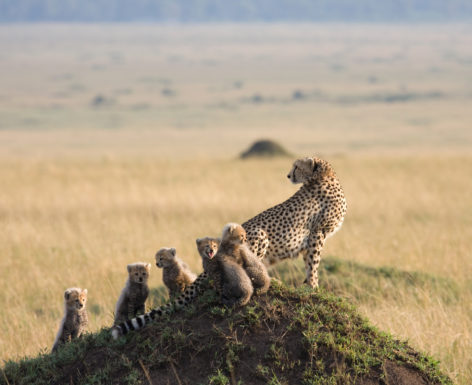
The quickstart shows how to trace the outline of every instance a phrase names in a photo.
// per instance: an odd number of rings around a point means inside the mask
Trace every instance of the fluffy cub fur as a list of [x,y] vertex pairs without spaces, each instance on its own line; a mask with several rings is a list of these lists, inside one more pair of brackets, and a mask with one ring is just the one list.
[[270,284],[270,278],[268,274],[266,266],[255,255],[248,247],[246,241],[246,232],[241,225],[234,223],[229,223],[224,227],[222,237],[223,245],[231,250],[228,252],[232,255],[236,262],[242,266],[251,280],[254,290],[254,294],[259,295],[268,291]]
[[204,271],[208,270],[209,264],[213,257],[215,256],[221,241],[221,239],[217,238],[206,237],[204,238],[200,238],[196,240],[197,248],[200,255],[202,259],[202,263]]
[[121,293],[121,295],[116,305],[115,312],[115,324],[125,321],[134,317],[139,313],[145,313],[145,302],[148,296],[149,292],[147,283],[151,266],[151,264],[147,263],[139,262],[137,263],[127,265],[127,268],[129,276],[125,286]]
[[71,341],[72,339],[80,337],[86,329],[88,322],[88,317],[85,305],[87,300],[87,289],[73,288],[69,288],[64,293],[64,304],[65,306],[64,315],[52,349],[54,353],[60,345]]
[[242,306],[248,303],[253,293],[253,287],[251,281],[245,271],[236,261],[231,252],[232,250],[223,239],[215,255],[213,249],[209,247],[210,243],[214,244],[219,241],[214,238],[205,238],[203,239],[197,239],[197,247],[200,253],[205,271],[214,282],[216,289],[220,295],[221,302],[228,306]]
[[163,269],[163,280],[169,291],[169,297],[175,297],[184,292],[186,287],[193,283],[197,277],[194,273],[192,273],[188,267],[176,254],[176,248],[162,248],[155,254],[156,266]]

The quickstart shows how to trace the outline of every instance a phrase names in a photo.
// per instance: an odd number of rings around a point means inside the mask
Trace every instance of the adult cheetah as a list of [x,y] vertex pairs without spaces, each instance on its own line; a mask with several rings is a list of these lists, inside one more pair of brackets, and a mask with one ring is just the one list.
[[342,225],[346,211],[346,202],[342,188],[330,164],[324,160],[315,157],[311,158],[306,157],[295,161],[287,177],[295,184],[302,183],[302,187],[291,197],[284,202],[268,209],[242,224],[247,233],[247,241],[252,251],[267,264],[271,265],[282,259],[296,258],[301,252],[305,261],[306,276],[305,283],[314,288],[318,287],[318,268],[320,261],[320,255],[326,239],[337,231]]
[[[320,260],[320,256],[325,240],[340,228],[343,222],[346,211],[346,202],[343,191],[330,164],[317,157],[299,159],[295,161],[291,170],[287,176],[294,184],[303,183],[302,187],[291,197],[286,201],[263,212],[242,224],[247,234],[247,242],[252,252],[267,264],[273,264],[282,259],[298,257],[299,252],[303,254],[306,270],[306,282],[313,288],[318,286],[318,267]],[[113,327],[112,334],[115,339],[132,330],[139,330],[153,320],[178,309],[185,307],[205,289],[205,285],[208,280],[208,274],[205,270],[178,298],[145,314]],[[216,246],[212,245],[211,256],[216,252]]]

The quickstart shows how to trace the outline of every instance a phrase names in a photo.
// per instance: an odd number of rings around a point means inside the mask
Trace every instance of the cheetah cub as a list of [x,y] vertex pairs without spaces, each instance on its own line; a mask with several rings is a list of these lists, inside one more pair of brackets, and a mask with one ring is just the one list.
[[80,337],[84,332],[88,323],[88,315],[85,307],[87,299],[87,289],[73,288],[69,288],[64,293],[64,304],[65,306],[64,315],[51,352],[56,352],[60,345],[69,342],[73,339]]
[[267,292],[270,285],[270,278],[265,265],[255,255],[248,247],[246,241],[246,232],[241,225],[234,223],[229,223],[224,227],[222,237],[224,246],[228,248],[227,252],[231,254],[235,259],[244,269],[251,280],[255,294],[259,295]]
[[200,255],[202,259],[202,263],[204,271],[207,271],[212,259],[215,255],[217,251],[221,241],[221,239],[217,238],[206,237],[204,238],[200,238],[196,240],[197,248]]
[[215,254],[214,246],[218,244],[218,239],[207,237],[196,241],[198,250],[202,258],[202,262],[205,271],[214,282],[216,289],[219,294],[223,304],[229,306],[242,306],[248,303],[253,293],[253,287],[249,277],[241,266],[235,261],[234,257],[230,254],[231,248],[226,246],[224,239]]
[[162,248],[155,254],[156,266],[163,269],[163,281],[169,291],[169,296],[172,298],[177,296],[184,292],[186,288],[196,280],[197,276],[191,272],[187,265],[176,255],[176,248]]
[[127,268],[129,276],[125,286],[122,291],[115,308],[115,325],[135,317],[139,313],[145,313],[145,302],[149,293],[149,289],[147,283],[151,266],[151,264],[147,263],[139,262],[137,263],[127,265]]

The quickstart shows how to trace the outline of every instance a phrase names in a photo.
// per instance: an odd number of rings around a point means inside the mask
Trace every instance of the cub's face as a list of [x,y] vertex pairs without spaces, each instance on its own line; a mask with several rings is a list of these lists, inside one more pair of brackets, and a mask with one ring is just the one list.
[[82,290],[79,288],[70,288],[65,291],[64,296],[67,308],[71,309],[75,309],[79,310],[85,307],[87,299],[87,289]]
[[129,280],[132,282],[142,284],[146,284],[148,280],[151,264],[147,263],[135,263],[127,266],[128,271],[129,275]]
[[197,248],[199,253],[203,260],[204,259],[212,259],[215,255],[218,249],[220,243],[220,239],[216,238],[204,237],[206,238],[200,238],[196,240]]
[[243,244],[247,241],[246,232],[242,226],[238,224],[234,223],[229,223],[223,228],[222,237],[222,242],[228,243],[239,244]]
[[304,183],[310,179],[321,177],[331,176],[333,172],[329,163],[321,159],[314,157],[315,158],[310,158],[306,158],[298,159],[293,164],[292,168],[288,174],[287,177],[293,184]]
[[176,249],[174,248],[160,248],[162,249],[158,250],[155,256],[156,262],[156,266],[160,268],[163,268],[171,265],[175,259],[176,253]]

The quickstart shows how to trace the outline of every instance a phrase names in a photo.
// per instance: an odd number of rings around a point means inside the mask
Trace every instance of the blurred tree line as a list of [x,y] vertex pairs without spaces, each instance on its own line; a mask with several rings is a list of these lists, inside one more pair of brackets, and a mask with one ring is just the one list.
[[84,22],[107,21],[168,21],[191,22],[222,21],[387,21],[439,21],[472,20],[472,0],[0,0],[0,21],[5,22],[28,21],[80,21]]

